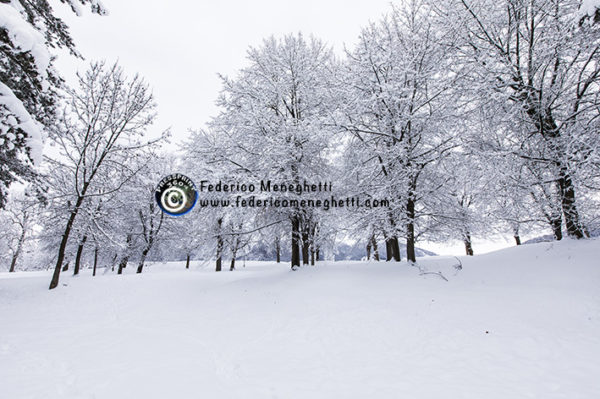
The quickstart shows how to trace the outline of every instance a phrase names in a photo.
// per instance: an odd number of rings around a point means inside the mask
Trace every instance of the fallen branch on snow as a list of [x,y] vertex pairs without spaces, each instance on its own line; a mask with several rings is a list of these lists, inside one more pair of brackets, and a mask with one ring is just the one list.
[[409,262],[410,265],[419,269],[419,274],[420,276],[427,275],[436,275],[448,282],[449,280],[440,272],[433,272],[425,270],[422,266],[415,262]]

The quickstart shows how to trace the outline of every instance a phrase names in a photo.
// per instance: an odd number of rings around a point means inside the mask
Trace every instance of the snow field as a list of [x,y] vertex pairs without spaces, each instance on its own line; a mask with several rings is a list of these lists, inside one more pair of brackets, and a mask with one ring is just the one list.
[[125,275],[101,274],[92,278],[89,270],[74,278],[64,274],[59,289],[48,291],[49,272],[26,272],[0,275],[0,375],[1,397],[14,398],[386,398],[600,398],[600,283],[599,240],[567,241],[517,247],[461,260],[464,268],[458,273],[452,266],[458,262],[452,257],[421,258],[419,264],[431,271],[442,271],[448,282],[434,275],[419,276],[419,270],[404,263],[330,262],[292,272],[286,264],[253,261],[233,272],[214,273],[211,265],[193,264],[189,271],[180,263],[153,265],[137,276],[130,264]]

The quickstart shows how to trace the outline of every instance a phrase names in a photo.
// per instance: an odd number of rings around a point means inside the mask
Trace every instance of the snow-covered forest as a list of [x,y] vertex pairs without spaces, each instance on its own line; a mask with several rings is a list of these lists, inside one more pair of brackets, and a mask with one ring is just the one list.
[[[291,253],[293,266],[335,256],[336,245],[349,240],[365,249],[364,256],[416,261],[415,246],[420,242],[463,241],[467,256],[477,252],[472,237],[513,237],[518,246],[523,235],[584,238],[594,235],[599,225],[600,153],[598,100],[600,27],[593,7],[572,2],[439,2],[417,1],[391,5],[388,13],[362,29],[357,44],[338,57],[323,39],[297,33],[265,39],[261,46],[248,48],[246,66],[233,76],[223,76],[218,103],[220,111],[203,127],[194,128],[172,151],[164,148],[171,132],[151,127],[157,112],[150,82],[114,63],[93,59],[74,85],[67,85],[52,66],[52,48],[62,46],[79,55],[67,27],[55,21],[50,6],[38,9],[16,1],[2,5],[3,26],[2,121],[2,267],[11,271],[54,268],[78,272],[82,266],[120,270],[130,264],[141,272],[146,261],[227,259],[233,269],[237,260],[261,251],[267,259],[277,259],[282,250]],[[171,173],[182,173],[197,182],[240,184],[262,181],[302,183],[331,182],[336,196],[390,201],[387,206],[333,209],[290,207],[230,208],[200,205],[182,218],[164,217],[151,195],[160,178]],[[98,2],[90,2],[93,12],[106,13]],[[211,197],[204,189],[198,198]],[[227,193],[234,201],[239,193]]]
[[[220,92],[196,94],[216,99],[218,111],[203,124],[182,132],[155,123],[162,109],[153,92],[153,81],[114,60],[88,59],[76,79],[66,79],[56,62],[58,55],[81,61],[76,39],[54,9],[66,6],[81,19],[94,15],[110,24],[111,10],[96,0],[0,0],[0,302],[0,314],[7,317],[0,336],[0,375],[10,376],[9,397],[193,397],[186,379],[200,377],[212,397],[398,397],[474,397],[595,398],[600,394],[591,377],[597,371],[600,323],[598,251],[600,230],[600,2],[585,0],[395,0],[377,20],[365,20],[355,41],[340,51],[309,31],[268,36],[258,45],[248,46],[243,67],[230,74],[219,70]],[[60,323],[80,340],[102,341],[92,327],[100,325],[110,339],[119,339],[118,329],[143,338],[101,344],[92,350],[98,364],[78,364],[76,347],[66,354],[45,352],[41,339],[47,331],[63,348]],[[162,373],[182,362],[177,378],[138,392],[117,377],[114,386],[99,384],[90,368],[101,371],[119,357],[113,368],[142,368],[127,375],[143,386],[143,362],[159,362]],[[207,346],[214,337],[215,349],[201,348],[213,365],[184,360],[186,346],[178,341],[172,351],[161,342],[156,357],[144,352],[168,337],[143,332],[156,327],[153,312],[165,318],[162,333],[177,335],[177,326],[189,329],[179,339],[197,349],[196,331]],[[169,199],[185,210],[179,217],[165,211],[160,180],[175,173],[191,183]],[[471,341],[470,327],[500,336],[473,339],[481,348],[496,339],[483,358],[476,349],[456,356]],[[477,241],[515,246],[495,254],[480,255]],[[436,246],[460,243],[461,257],[436,256]],[[212,307],[208,314],[186,311],[170,314],[165,303],[176,306]],[[470,389],[457,383],[481,365],[476,375],[485,382]],[[451,318],[447,339],[436,339],[434,331],[446,318]],[[285,347],[284,332],[295,345],[308,340],[307,353]],[[255,360],[261,350],[274,361],[268,366]],[[417,368],[431,368],[440,374],[430,375],[398,359],[404,357]],[[21,370],[40,382],[28,388]],[[265,316],[274,305],[283,308],[281,316]],[[557,345],[552,359],[541,358],[545,349]],[[518,324],[538,315],[540,319],[520,330]],[[508,309],[534,300],[512,316]],[[396,336],[378,331],[377,322],[389,328]],[[54,371],[45,377],[37,359]],[[267,377],[270,372],[278,382],[260,385]],[[231,391],[220,385],[235,376]],[[302,319],[285,317],[285,306]],[[282,352],[297,369],[286,369]],[[564,385],[550,377],[560,371]],[[28,312],[37,319],[27,329]],[[328,357],[327,348],[343,335]],[[245,393],[241,384],[258,384]],[[347,297],[352,289],[363,299]],[[60,314],[67,308],[75,320]],[[413,379],[403,385],[401,373]],[[524,372],[538,366],[540,374]]]

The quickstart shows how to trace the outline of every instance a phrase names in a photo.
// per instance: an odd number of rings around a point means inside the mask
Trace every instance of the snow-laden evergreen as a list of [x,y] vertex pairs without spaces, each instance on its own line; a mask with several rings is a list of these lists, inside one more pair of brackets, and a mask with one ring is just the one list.
[[[52,65],[53,55],[52,49],[65,48],[74,55],[79,56],[65,23],[54,15],[51,5],[45,0],[32,2],[20,0],[5,0],[0,3],[0,46],[1,50],[0,77],[0,208],[4,207],[9,186],[16,181],[34,181],[36,173],[33,164],[39,166],[42,160],[42,150],[45,130],[52,125],[59,89],[63,83],[59,74]],[[105,8],[96,0],[66,0],[75,10],[78,4],[90,4],[93,13],[106,14]]]

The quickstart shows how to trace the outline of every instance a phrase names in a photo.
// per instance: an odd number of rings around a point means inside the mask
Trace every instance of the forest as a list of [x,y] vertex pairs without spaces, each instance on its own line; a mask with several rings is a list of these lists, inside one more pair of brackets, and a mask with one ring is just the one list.
[[[67,26],[55,17],[48,2],[2,1],[0,91],[1,214],[0,261],[5,270],[54,269],[51,288],[58,286],[60,272],[78,274],[82,267],[120,273],[129,265],[141,273],[147,261],[192,260],[214,261],[218,271],[226,258],[231,269],[254,248],[265,248],[271,259],[279,259],[282,247],[290,251],[292,268],[332,258],[340,242],[362,246],[368,258],[416,262],[415,247],[419,242],[462,241],[467,255],[475,254],[472,238],[512,237],[518,246],[523,236],[584,239],[597,234],[599,228],[600,150],[599,130],[600,16],[593,3],[574,1],[413,0],[392,6],[379,20],[363,26],[356,45],[337,56],[325,39],[299,33],[267,37],[260,46],[248,48],[245,67],[232,76],[221,76],[222,86],[217,102],[220,110],[204,127],[192,128],[175,149],[167,144],[173,132],[152,128],[158,110],[149,81],[111,61],[91,60],[74,85],[68,85],[53,66],[52,48],[63,48],[80,58]],[[271,181],[285,184],[331,182],[333,192],[341,198],[388,199],[386,206],[331,208],[293,206],[253,208],[210,206],[210,184],[243,185]],[[200,205],[181,218],[163,214],[152,195],[161,177],[178,172],[198,183]],[[107,11],[97,1],[64,0],[78,13],[82,2],[101,15]],[[234,192],[218,198],[236,201]]]

